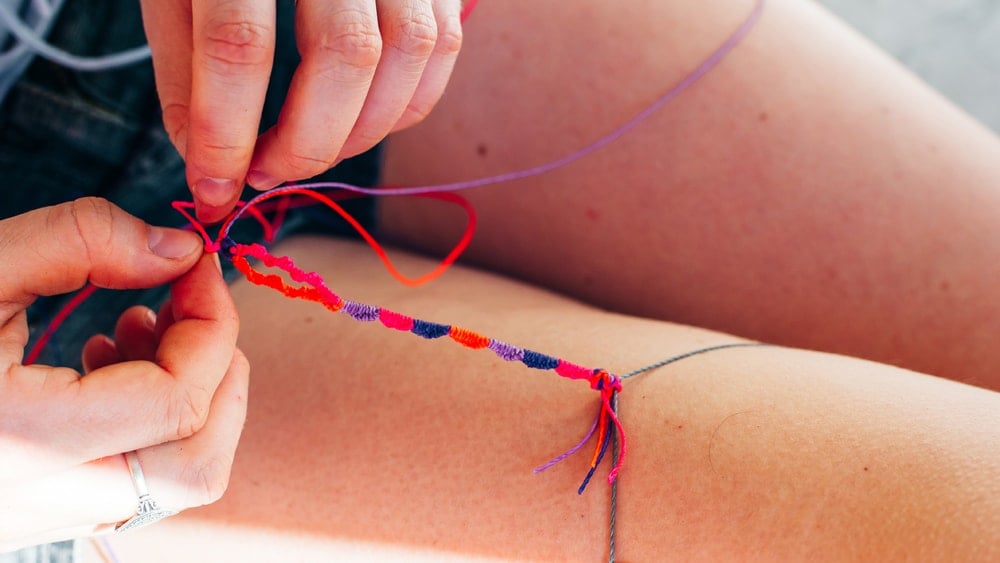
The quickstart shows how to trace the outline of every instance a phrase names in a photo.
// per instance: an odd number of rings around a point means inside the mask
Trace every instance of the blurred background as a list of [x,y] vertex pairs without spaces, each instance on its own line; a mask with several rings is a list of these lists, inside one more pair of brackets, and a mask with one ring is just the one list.
[[890,53],[922,78],[995,131],[1000,133],[1000,0],[818,0],[825,6]]

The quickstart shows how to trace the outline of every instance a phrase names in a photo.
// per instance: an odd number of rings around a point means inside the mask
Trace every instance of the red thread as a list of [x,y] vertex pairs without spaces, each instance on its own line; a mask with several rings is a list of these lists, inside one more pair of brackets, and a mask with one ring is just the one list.
[[463,24],[468,18],[474,9],[476,5],[478,0],[466,0],[464,5],[460,14],[460,20]]
[[471,349],[479,349],[486,348],[491,340],[487,337],[472,331],[454,326],[449,329],[449,337],[456,342]]
[[36,362],[42,351],[54,334],[73,311],[78,307],[99,288],[92,284],[88,284],[69,300],[58,312],[34,345],[23,362],[23,365],[30,365]]
[[[404,275],[398,270],[378,241],[352,216],[331,198],[326,195],[308,189],[288,186],[259,195],[246,205],[248,213],[252,211],[256,205],[270,199],[294,194],[311,198],[333,210],[349,224],[376,253],[390,274],[404,285],[413,286],[421,285],[440,277],[457,259],[470,243],[475,230],[477,220],[475,210],[465,198],[457,194],[447,192],[427,194],[418,194],[414,196],[432,198],[459,205],[467,212],[467,222],[465,230],[459,241],[446,256],[432,271],[415,278]],[[234,213],[224,223],[220,232],[220,240],[228,233],[234,221],[239,217]]]
[[[205,228],[188,210],[194,209],[194,202],[173,201],[170,206],[188,220],[190,227],[203,237],[205,244],[205,253],[218,253],[221,247],[221,235],[218,240],[213,240]],[[279,201],[277,207],[280,213],[273,224],[267,220],[262,211],[257,209],[253,206],[248,206],[246,210],[261,226],[263,230],[263,239],[267,242],[273,242],[277,231],[284,218],[283,211],[288,209],[289,201]],[[236,204],[237,209],[248,205],[241,201]]]
[[601,410],[599,413],[599,420],[598,433],[594,452],[589,466],[592,468],[596,467],[607,431],[608,416],[605,416],[603,405]]
[[[307,273],[296,267],[288,257],[273,257],[259,244],[241,245],[233,245],[232,263],[252,283],[272,288],[291,298],[301,299],[321,303],[327,308],[335,312],[340,310],[343,306],[343,300],[329,289],[317,273]],[[279,268],[288,273],[293,280],[307,284],[303,286],[289,286],[278,274],[264,274],[252,268],[245,256],[251,256],[262,260],[266,266]]]

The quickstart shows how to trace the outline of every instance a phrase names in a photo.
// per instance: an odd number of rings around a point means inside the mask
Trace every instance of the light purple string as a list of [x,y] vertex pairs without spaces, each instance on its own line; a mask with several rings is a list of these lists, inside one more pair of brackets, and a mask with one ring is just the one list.
[[236,220],[240,217],[261,198],[270,198],[292,189],[338,189],[375,196],[411,195],[463,190],[522,179],[543,174],[565,166],[585,157],[617,140],[689,88],[719,64],[747,35],[755,25],[763,10],[764,0],[757,0],[753,10],[739,28],[716,50],[694,70],[666,93],[629,120],[605,136],[579,150],[546,164],[483,178],[436,185],[392,188],[367,188],[339,182],[323,182],[289,185],[273,189],[256,196],[236,212]]
[[554,458],[548,462],[534,469],[533,473],[537,474],[542,472],[570,457],[582,448],[590,439],[596,430],[600,416],[596,417],[594,422],[590,429],[580,442],[564,453]]
[[106,537],[102,536],[98,536],[98,539],[103,547],[106,554],[111,563],[121,563],[114,550],[110,542]]

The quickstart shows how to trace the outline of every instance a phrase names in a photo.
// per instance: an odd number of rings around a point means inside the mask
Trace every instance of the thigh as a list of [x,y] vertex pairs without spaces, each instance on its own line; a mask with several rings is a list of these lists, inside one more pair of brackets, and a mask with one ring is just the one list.
[[[1000,188],[1000,141],[811,1],[769,0],[755,29],[716,69],[629,134],[589,157],[552,173],[468,192],[480,212],[480,228],[467,256],[471,262],[535,282],[613,309],[732,332],[759,339],[861,356],[1000,388],[1000,355],[991,340],[1000,328]],[[386,183],[409,185],[454,181],[525,168],[561,157],[610,131],[680,80],[725,40],[753,8],[750,1],[587,3],[569,10],[557,2],[482,2],[468,23],[465,48],[445,99],[424,124],[392,137],[386,157]],[[445,211],[410,200],[387,200],[382,207],[384,230],[399,243],[439,253],[455,236]]]
[[[598,560],[607,550],[609,494],[605,467],[582,496],[575,493],[590,461],[590,453],[578,455],[538,476],[530,470],[578,441],[594,418],[598,396],[585,384],[499,360],[488,350],[471,351],[444,340],[429,341],[329,312],[314,304],[289,301],[269,290],[238,283],[233,289],[242,317],[241,345],[253,364],[249,415],[227,494],[219,503],[168,520],[115,542],[127,561],[142,553],[144,560],[274,560],[498,558],[504,560]],[[985,557],[998,554],[1000,396],[995,393],[858,360],[776,348],[743,348],[694,357],[626,382],[620,402],[630,448],[621,477],[618,520],[619,555],[622,560],[807,559],[818,553],[830,559]],[[318,239],[297,239],[278,248],[308,268],[319,270],[342,297],[389,307],[431,321],[455,323],[514,344],[621,373],[670,355],[739,339],[719,333],[604,312],[542,290],[472,270],[455,268],[434,284],[416,290],[399,287],[361,246]],[[403,255],[400,266],[411,271],[429,268],[429,262]]]

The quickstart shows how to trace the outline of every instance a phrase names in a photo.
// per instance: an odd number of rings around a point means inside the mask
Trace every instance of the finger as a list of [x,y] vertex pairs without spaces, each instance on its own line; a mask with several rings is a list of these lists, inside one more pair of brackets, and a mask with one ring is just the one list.
[[18,266],[0,268],[0,331],[14,328],[7,321],[39,295],[54,295],[79,289],[89,280],[96,285],[109,288],[135,288],[156,286],[175,278],[190,268],[201,253],[202,241],[197,235],[185,231],[150,226],[104,200],[93,198],[85,198],[72,202],[36,210],[0,222],[0,264]]
[[164,330],[155,354],[157,364],[173,375],[179,385],[188,387],[193,391],[201,391],[203,396],[199,402],[204,408],[230,363],[238,334],[238,314],[223,278],[217,255],[206,255],[189,274],[175,281],[171,289],[170,325]]
[[376,12],[372,0],[342,0],[334,3],[324,0],[300,0],[296,10],[296,35],[302,60],[293,77],[286,100],[276,125],[258,140],[247,181],[256,189],[268,189],[284,181],[311,177],[328,169],[334,163],[364,104],[381,54],[381,43]]
[[382,140],[390,131],[404,113],[411,101],[438,40],[438,26],[430,0],[383,0],[378,3],[378,15],[383,44],[382,55],[362,111],[338,157],[342,159],[364,152]]
[[[32,467],[58,467],[190,436],[204,424],[209,405],[222,377],[229,368],[235,348],[238,321],[236,311],[215,261],[208,255],[172,285],[172,312],[175,322],[165,330],[155,354],[156,362],[138,361],[116,363],[96,369],[83,378],[70,377],[73,371],[39,366],[15,366],[0,382],[0,396],[10,399],[10,408],[0,420],[0,458],[6,459],[5,444],[16,449],[17,459],[32,459]],[[25,467],[5,465],[0,468],[0,480],[6,473],[24,471]]]
[[128,309],[120,316],[116,324],[114,342],[122,361],[146,360],[151,361],[155,360],[158,341],[155,334],[157,321],[154,313],[146,307],[137,306]]
[[463,32],[460,19],[461,5],[455,0],[434,0],[434,12],[437,22],[438,31],[436,44],[415,92],[403,114],[393,127],[391,131],[397,131],[416,124],[426,117],[441,98],[451,76],[461,48]]
[[[198,433],[187,439],[155,446],[138,452],[151,495],[162,507],[177,510],[206,504],[217,499],[224,491],[245,417],[248,380],[248,367],[245,357],[237,350],[212,402],[208,421]],[[0,497],[11,510],[0,510],[0,528],[8,537],[28,537],[40,530],[76,528],[75,536],[88,535],[109,523],[123,521],[135,514],[137,499],[127,468],[121,455],[112,455],[98,460],[6,487],[0,484]],[[82,535],[79,528],[86,528]]]
[[161,306],[157,314],[156,319],[157,320],[154,338],[159,342],[167,329],[174,324],[175,320],[173,314],[173,304],[171,299],[167,299]]
[[163,123],[171,141],[182,157],[186,154],[192,77],[192,17],[190,0],[141,0],[141,6],[144,29],[151,52],[157,91],[161,106]]
[[6,373],[9,368],[13,365],[21,363],[25,347],[29,338],[27,318],[26,313],[23,309],[8,317],[0,326],[0,374]]
[[[140,452],[141,460],[151,468],[151,485],[163,489],[166,501],[185,508],[205,505],[219,500],[227,486],[235,454],[246,416],[250,364],[241,351],[236,348],[228,371],[212,401],[210,415],[203,428],[187,439],[150,447]],[[160,466],[171,469],[158,471]]]
[[212,222],[222,219],[234,206],[242,186],[257,138],[260,119],[273,60],[275,36],[275,2],[271,0],[194,0],[192,11],[193,40],[190,121],[186,147],[187,179],[194,195],[199,219]]
[[113,340],[105,335],[93,335],[85,344],[82,351],[82,362],[85,374],[101,368],[122,361],[117,349]]

